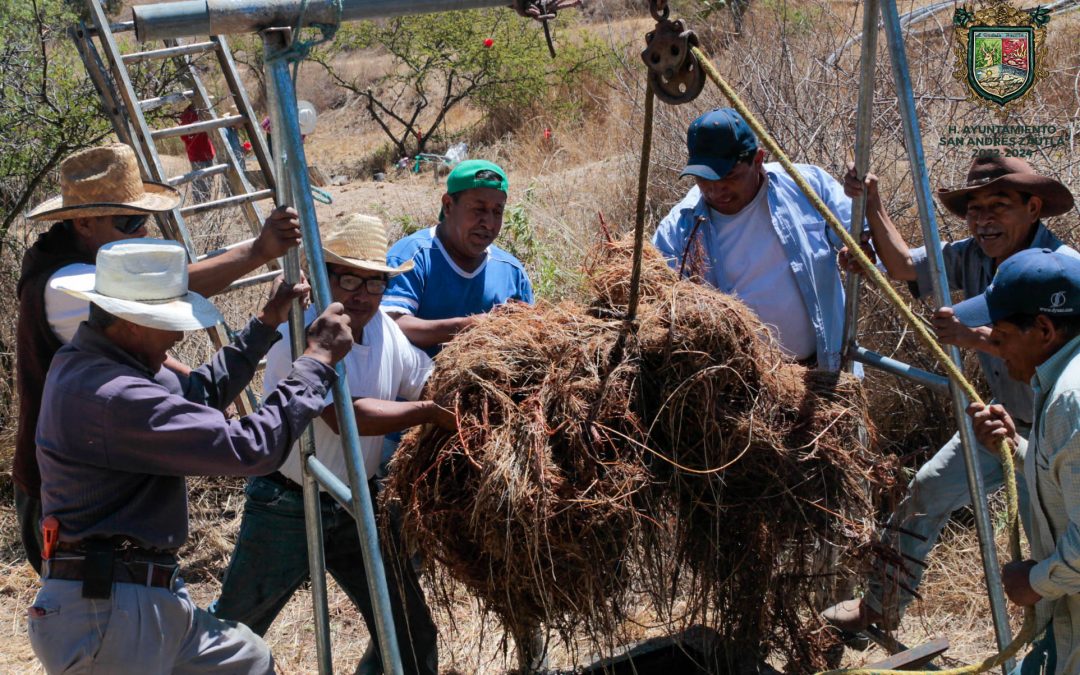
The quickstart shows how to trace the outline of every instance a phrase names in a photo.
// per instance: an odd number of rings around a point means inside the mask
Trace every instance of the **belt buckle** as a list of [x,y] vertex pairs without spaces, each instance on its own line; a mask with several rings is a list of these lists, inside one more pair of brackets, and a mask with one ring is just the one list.
[[153,576],[155,568],[164,568],[171,567],[171,572],[167,588],[171,593],[175,588],[179,572],[179,564],[165,565],[149,561],[145,563],[147,566],[146,581],[145,585],[148,587],[153,587]]

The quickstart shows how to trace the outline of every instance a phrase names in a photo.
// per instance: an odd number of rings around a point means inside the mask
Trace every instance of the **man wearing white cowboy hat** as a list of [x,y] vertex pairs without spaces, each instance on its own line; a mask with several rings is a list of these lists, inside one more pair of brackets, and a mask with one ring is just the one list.
[[[971,237],[941,245],[949,287],[961,290],[966,299],[981,295],[990,284],[1000,264],[1026,249],[1048,249],[1067,256],[1080,257],[1045,227],[1041,219],[1067,213],[1075,202],[1068,188],[1055,179],[1040,175],[1023,159],[1008,157],[1005,149],[982,150],[971,164],[964,187],[937,190],[938,201],[950,212],[966,221]],[[822,613],[827,622],[852,634],[878,622],[887,628],[896,625],[913,599],[925,569],[925,561],[952,512],[971,503],[958,433],[918,470],[905,498],[891,516],[884,538],[909,561],[902,567],[880,565],[870,577],[864,598],[840,603]],[[935,311],[932,321],[940,342],[974,350],[995,402],[1008,410],[1025,439],[1031,427],[1034,395],[1029,383],[1011,379],[996,346],[989,340],[990,328],[969,328],[960,323],[949,306]],[[852,198],[865,190],[873,246],[891,278],[906,281],[916,299],[933,291],[926,248],[910,249],[885,212],[873,173],[862,184],[851,169],[845,179],[845,188]],[[979,469],[988,492],[1003,486],[1002,466],[994,453],[979,445]],[[1027,493],[1020,479],[1021,517],[1028,524]],[[853,272],[862,271],[848,260],[846,250],[841,252],[841,264]]]
[[[60,164],[61,195],[50,199],[33,209],[26,217],[36,221],[57,221],[25,254],[18,283],[19,313],[17,332],[17,380],[20,405],[13,476],[21,534],[29,562],[40,572],[41,537],[40,522],[40,480],[35,458],[34,434],[46,372],[55,352],[71,339],[80,323],[87,318],[88,302],[62,292],[58,287],[66,277],[92,272],[96,251],[107,242],[146,236],[148,216],[175,208],[179,202],[178,192],[169,186],[142,181],[134,151],[126,145],[117,144],[75,152]],[[282,208],[271,213],[257,239],[217,256],[189,266],[191,288],[202,295],[213,295],[244,274],[281,255],[300,241],[299,223],[294,210]]]
[[[454,415],[428,400],[419,400],[431,367],[431,358],[410,343],[395,322],[380,309],[380,301],[390,278],[413,268],[410,260],[392,268],[386,264],[386,232],[380,219],[355,213],[342,220],[322,241],[334,301],[342,303],[349,318],[354,344],[345,361],[366,471],[374,495],[377,491],[374,477],[382,459],[383,435],[427,422],[455,429]],[[299,448],[295,448],[278,472],[249,481],[240,533],[219,598],[211,610],[217,617],[240,621],[262,635],[309,574],[301,485],[302,473]],[[438,673],[437,633],[413,567],[401,548],[395,526],[384,536],[383,555],[405,673]],[[354,521],[325,491],[322,495],[322,519],[327,568],[357,606],[373,637],[376,626],[369,596],[360,542]],[[334,407],[328,405],[314,426],[316,456],[344,481],[348,481]],[[269,389],[289,373],[288,341],[282,341],[269,352],[264,382]]]
[[46,380],[36,438],[44,522],[51,535],[46,545],[42,588],[28,612],[28,633],[34,650],[47,672],[170,673],[272,673],[273,662],[266,644],[246,627],[215,618],[194,605],[177,573],[176,553],[189,534],[185,475],[254,475],[275,470],[308,423],[321,412],[325,396],[336,377],[333,366],[351,347],[349,320],[340,304],[333,304],[309,327],[305,352],[264,400],[260,410],[240,420],[230,420],[222,412],[255,374],[258,361],[279,336],[274,328],[286,317],[290,301],[307,290],[305,284],[278,290],[263,310],[210,363],[190,373],[201,385],[184,387],[176,374],[162,368],[168,351],[190,330],[205,328],[221,319],[214,305],[189,289],[186,250],[175,242],[142,239],[110,243],[98,250],[95,273],[65,278],[59,288],[92,303],[90,314],[70,343],[56,353]]

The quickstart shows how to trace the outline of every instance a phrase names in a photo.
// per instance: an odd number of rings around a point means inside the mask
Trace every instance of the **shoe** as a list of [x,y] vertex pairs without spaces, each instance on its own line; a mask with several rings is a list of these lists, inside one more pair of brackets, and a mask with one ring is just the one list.
[[821,617],[831,626],[845,633],[855,634],[863,632],[872,624],[877,624],[882,621],[883,616],[858,599],[854,599],[841,602],[828,608],[821,612]]

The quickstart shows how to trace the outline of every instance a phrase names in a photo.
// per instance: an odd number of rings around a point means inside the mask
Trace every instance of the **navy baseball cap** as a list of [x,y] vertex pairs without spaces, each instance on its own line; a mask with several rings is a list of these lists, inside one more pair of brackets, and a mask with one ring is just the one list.
[[757,140],[747,123],[737,111],[731,108],[720,108],[709,111],[696,119],[690,125],[687,132],[688,162],[679,177],[690,175],[709,180],[720,180],[730,172],[738,162],[752,155],[758,148]]
[[1017,314],[1033,315],[1074,316],[1080,315],[1080,259],[1054,252],[1048,249],[1027,249],[1008,258],[999,268],[992,282],[983,294],[956,304],[952,309],[960,322],[969,327],[984,326]]

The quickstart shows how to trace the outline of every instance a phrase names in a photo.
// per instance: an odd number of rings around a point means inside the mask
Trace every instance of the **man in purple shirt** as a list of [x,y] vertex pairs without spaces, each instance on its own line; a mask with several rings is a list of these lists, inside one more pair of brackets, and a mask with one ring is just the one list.
[[162,367],[168,351],[189,331],[212,325],[221,318],[211,303],[187,289],[187,262],[184,247],[172,242],[142,239],[111,243],[98,250],[95,273],[69,277],[59,287],[91,302],[91,312],[70,343],[57,352],[46,379],[36,439],[45,527],[55,527],[59,544],[46,547],[42,588],[29,611],[28,631],[32,647],[48,673],[76,671],[119,673],[273,673],[273,662],[266,644],[245,626],[217,619],[194,605],[177,573],[176,552],[188,536],[187,475],[260,475],[276,470],[308,423],[322,411],[324,397],[336,377],[333,367],[353,346],[348,318],[339,303],[332,304],[309,328],[305,352],[256,413],[233,421],[222,412],[249,382],[260,359],[280,336],[274,328],[286,318],[289,302],[308,288],[279,289],[261,313],[207,364],[193,371],[186,380]]
[[[54,354],[69,341],[88,314],[88,302],[60,291],[55,285],[65,277],[92,272],[96,251],[107,242],[147,237],[149,216],[176,208],[180,201],[178,191],[170,186],[142,180],[134,149],[121,143],[81,150],[64,159],[59,168],[61,195],[48,199],[27,214],[28,220],[53,223],[25,253],[17,284],[19,311],[16,334],[16,383],[20,403],[12,469],[12,480],[20,532],[27,558],[36,571],[41,573],[41,523],[40,478],[36,458],[35,435],[45,377]],[[204,296],[216,295],[237,279],[301,243],[298,216],[292,208],[279,207],[267,219],[258,236],[227,251],[189,265],[189,288]],[[184,373],[188,368],[174,359],[169,366]]]

